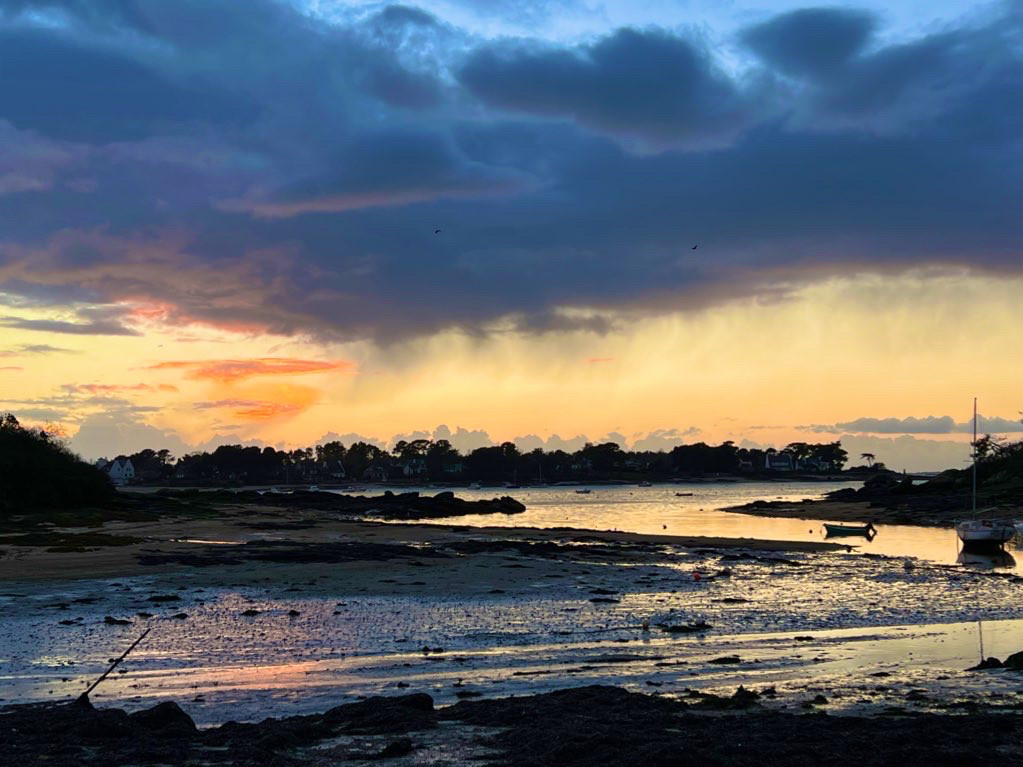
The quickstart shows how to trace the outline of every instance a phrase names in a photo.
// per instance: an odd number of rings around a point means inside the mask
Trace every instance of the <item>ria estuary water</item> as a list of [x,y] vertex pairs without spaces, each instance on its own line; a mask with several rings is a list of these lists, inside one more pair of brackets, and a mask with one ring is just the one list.
[[[1023,648],[1023,597],[1014,571],[957,564],[953,530],[881,526],[876,540],[851,551],[760,555],[733,549],[676,549],[663,563],[566,563],[505,550],[472,559],[481,576],[500,573],[502,588],[481,587],[469,577],[459,589],[431,588],[425,568],[395,567],[390,577],[358,580],[356,570],[276,570],[271,566],[247,579],[226,567],[216,578],[203,567],[116,579],[47,582],[41,572],[4,585],[0,600],[0,699],[45,700],[75,695],[146,627],[154,630],[118,673],[93,698],[133,708],[168,699],[179,700],[200,724],[313,711],[368,695],[426,690],[444,705],[466,695],[509,695],[602,682],[676,696],[694,688],[729,693],[738,685],[778,691],[771,705],[796,708],[821,693],[835,712],[899,705],[921,708],[966,701],[1013,702],[1020,693],[1019,676],[968,674],[978,655],[977,619],[983,619],[987,654],[1004,657]],[[523,515],[451,519],[454,524],[618,529],[649,533],[819,541],[820,522],[763,518],[713,510],[758,499],[814,498],[838,485],[794,483],[723,484],[719,485],[596,486],[585,496],[566,486],[511,491],[528,505]],[[714,630],[696,636],[667,635],[656,628],[703,620]],[[179,602],[153,606],[151,594],[179,594]],[[108,625],[106,615],[129,616],[129,625]],[[492,498],[493,488],[459,493]],[[252,531],[246,539],[274,537],[272,533]],[[654,630],[641,631],[644,618]]]

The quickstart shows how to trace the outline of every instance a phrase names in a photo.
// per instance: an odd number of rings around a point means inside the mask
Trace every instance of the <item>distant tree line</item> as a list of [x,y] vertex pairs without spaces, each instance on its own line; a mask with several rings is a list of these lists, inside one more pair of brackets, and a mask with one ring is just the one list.
[[79,507],[104,501],[112,495],[113,488],[106,474],[78,458],[56,437],[41,429],[23,427],[12,413],[0,414],[0,517],[14,512],[43,507]]
[[270,447],[223,445],[212,451],[190,453],[175,459],[168,450],[145,450],[129,455],[138,481],[153,484],[228,483],[243,484],[346,483],[356,481],[378,481],[501,482],[519,484],[553,483],[562,481],[664,479],[676,476],[745,475],[775,474],[781,471],[808,473],[841,472],[849,457],[839,441],[819,444],[795,442],[779,450],[737,447],[731,440],[713,446],[703,442],[680,445],[667,452],[624,450],[615,442],[589,443],[575,452],[537,449],[523,453],[511,441],[462,453],[445,440],[399,440],[390,451],[362,441],[346,446],[337,440],[305,449],[280,450]]

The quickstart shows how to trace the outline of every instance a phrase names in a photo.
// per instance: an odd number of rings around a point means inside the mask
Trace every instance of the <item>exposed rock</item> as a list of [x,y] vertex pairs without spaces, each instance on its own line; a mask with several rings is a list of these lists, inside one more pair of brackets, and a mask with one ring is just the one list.
[[1023,651],[1020,651],[1009,656],[1004,663],[1005,667],[1019,670],[1023,669]]
[[965,669],[969,671],[986,670],[1003,668],[1003,663],[998,659],[994,657],[990,657],[982,660],[978,665]]
[[172,734],[184,734],[195,733],[197,729],[192,719],[175,702],[167,701],[150,708],[129,715],[132,722],[147,730],[165,735]]
[[[492,513],[515,514],[525,511],[525,506],[510,496],[472,501],[459,498],[449,491],[443,491],[433,496],[422,496],[417,492],[395,493],[389,490],[377,497],[352,496],[322,491],[297,490],[287,494],[262,494],[255,491],[235,491],[223,490],[203,493],[203,501],[251,504],[331,511],[352,516],[364,516],[388,519],[421,519]],[[193,498],[184,490],[161,490],[158,495],[164,498]]]
[[630,692],[614,687],[590,686],[537,695],[496,699],[464,700],[436,712],[428,694],[379,697],[339,706],[323,713],[246,723],[231,723],[198,731],[184,712],[169,703],[130,715],[118,709],[95,709],[89,703],[16,705],[0,708],[0,750],[7,764],[54,764],[93,767],[218,764],[240,767],[309,767],[326,764],[332,757],[314,746],[342,737],[389,736],[366,754],[344,753],[342,760],[399,758],[415,751],[410,734],[436,727],[438,721],[453,723],[430,737],[441,737],[462,725],[494,729],[472,735],[492,753],[487,763],[539,767],[600,767],[631,764],[658,767],[679,764],[754,767],[790,767],[801,763],[837,767],[887,767],[892,764],[964,765],[1016,764],[1023,732],[1023,715],[972,711],[968,717],[930,714],[873,718],[819,716],[814,718],[760,709],[757,693],[741,687],[730,697],[688,690],[684,701]]

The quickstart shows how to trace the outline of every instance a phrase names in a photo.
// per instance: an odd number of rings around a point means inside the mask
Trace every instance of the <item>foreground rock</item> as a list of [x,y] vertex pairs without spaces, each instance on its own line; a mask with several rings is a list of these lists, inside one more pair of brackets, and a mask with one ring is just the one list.
[[[429,731],[432,744],[443,738],[472,737],[491,750],[494,764],[546,767],[594,767],[606,765],[728,765],[766,767],[808,764],[874,767],[899,763],[949,765],[1016,764],[1023,762],[1023,717],[1017,714],[925,715],[877,718],[833,717],[822,714],[796,715],[761,710],[757,693],[741,688],[728,699],[698,693],[690,703],[608,687],[591,686],[526,697],[465,701],[438,711],[428,695],[418,694],[366,700],[333,708],[322,714],[266,720],[251,724],[228,723],[203,732],[172,702],[133,714],[78,704],[20,705],[0,709],[0,752],[10,764],[58,762],[103,767],[107,765],[312,765],[358,760],[417,759]],[[328,741],[329,750],[311,749]]]

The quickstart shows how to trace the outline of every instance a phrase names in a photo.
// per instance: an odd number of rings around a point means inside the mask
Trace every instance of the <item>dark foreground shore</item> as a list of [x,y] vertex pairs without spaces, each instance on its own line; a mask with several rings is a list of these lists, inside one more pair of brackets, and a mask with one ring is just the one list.
[[15,705],[0,709],[0,750],[7,764],[146,765],[225,765],[444,764],[535,765],[539,767],[592,767],[607,765],[727,765],[764,767],[802,765],[857,765],[927,764],[933,767],[1023,763],[1023,714],[977,712],[965,717],[929,714],[862,718],[815,713],[789,714],[760,710],[760,693],[740,689],[730,698],[698,694],[681,701],[603,686],[590,686],[530,696],[489,700],[465,700],[446,708],[436,708],[426,693],[374,698],[333,708],[323,713],[244,724],[232,722],[200,731],[182,709],[170,701],[135,713],[78,703]]

